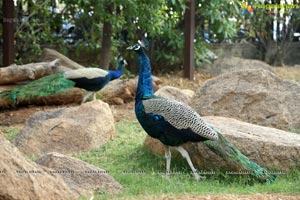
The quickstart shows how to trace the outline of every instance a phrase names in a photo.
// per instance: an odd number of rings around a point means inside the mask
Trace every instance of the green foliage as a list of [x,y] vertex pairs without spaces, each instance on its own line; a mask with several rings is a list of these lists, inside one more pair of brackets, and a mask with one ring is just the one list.
[[[238,1],[224,1],[218,0],[210,1],[196,0],[196,13],[195,20],[196,18],[195,37],[195,63],[197,67],[201,67],[202,63],[209,63],[210,61],[207,56],[208,45],[205,41],[203,36],[205,32],[210,32],[211,36],[218,41],[224,41],[230,39],[235,35],[236,31],[235,23],[229,19],[236,16],[239,11],[238,6]],[[151,35],[153,46],[153,51],[155,51],[155,63],[159,64],[162,69],[168,66],[181,66],[183,60],[184,28],[184,23],[185,1],[166,1],[166,6],[164,10],[165,19],[160,32],[156,32]]]
[[[77,0],[60,0],[65,6],[59,14],[49,8],[57,6],[51,0],[41,1],[36,0],[30,7],[26,14],[23,7],[23,13],[19,18],[19,22],[16,33],[17,55],[18,62],[25,62],[24,58],[35,58],[41,53],[42,45],[46,44],[57,45],[66,49],[71,48],[76,51],[79,56],[82,51],[94,53],[94,52],[100,52],[101,46],[103,22],[107,21],[112,24],[113,40],[113,44],[110,52],[112,58],[120,54],[124,54],[125,47],[130,45],[121,39],[123,31],[127,31],[129,42],[131,43],[141,38],[146,32],[151,40],[151,47],[150,51],[151,57],[157,68],[177,67],[182,65],[183,55],[184,14],[186,7],[186,0],[155,0],[151,1],[129,0],[93,0],[89,1]],[[234,23],[228,19],[237,13],[237,0],[227,1],[216,0],[212,1],[196,0],[196,65],[200,66],[202,62],[209,62],[206,56],[206,49],[208,48],[203,38],[203,35],[207,28],[213,36],[219,40],[225,40],[230,38],[234,35],[235,31]],[[55,31],[61,29],[63,19],[75,25],[75,32],[83,37],[74,40],[74,45],[70,45],[63,41],[61,36],[53,34]],[[25,7],[31,0],[21,1],[17,1]],[[20,20],[25,15],[29,16],[27,20]]]
[[[53,11],[56,5],[50,0],[45,1],[35,0],[18,0],[18,5],[16,10],[17,16],[16,36],[17,58],[18,63],[33,61],[40,55],[43,45],[57,45],[65,50],[73,48],[79,56],[82,52],[89,52],[93,55],[100,51],[103,34],[103,22],[109,22],[112,26],[113,37],[112,39],[111,58],[121,54],[125,54],[125,48],[128,44],[140,39],[145,32],[151,40],[150,57],[156,68],[167,70],[182,66],[183,57],[184,27],[184,14],[186,6],[186,0],[156,0],[152,1],[128,0],[93,0],[89,1],[77,0],[59,0],[66,6],[58,13]],[[209,47],[203,37],[204,33],[209,33],[211,41],[227,41],[235,37],[238,25],[244,25],[249,31],[251,36],[259,39],[258,47],[261,51],[261,58],[271,62],[283,57],[286,48],[285,41],[289,41],[293,33],[300,26],[300,9],[285,9],[283,13],[274,14],[265,9],[256,9],[254,14],[241,15],[241,2],[237,0],[224,1],[220,0],[207,1],[201,0],[196,0],[195,56],[196,66],[200,67],[203,62],[209,62],[206,52]],[[80,37],[74,39],[74,45],[67,44],[61,35],[57,34],[62,29],[62,19],[75,25],[75,31]],[[284,27],[285,32],[277,32],[276,48],[270,48],[269,44],[273,36],[272,25],[275,18],[279,24],[290,16],[290,23]],[[122,40],[124,30],[129,33],[126,41]],[[264,58],[269,48],[271,52],[269,58]],[[256,1],[248,0],[249,4],[257,3]],[[233,19],[238,20],[237,24]],[[31,5],[26,9],[26,5]]]
[[16,63],[20,63],[27,62],[36,61],[38,56],[40,56],[42,51],[42,45],[49,44],[56,45],[62,43],[62,39],[54,36],[53,34],[58,27],[61,27],[61,22],[60,18],[61,16],[57,13],[53,12],[50,8],[52,5],[50,0],[42,1],[37,1],[34,3],[29,3],[33,1],[27,0],[29,1],[18,1],[18,5],[26,6],[26,2],[28,6],[26,13],[21,6],[18,6],[16,10],[17,15],[17,19],[15,35],[16,47]]
[[[255,11],[253,13],[244,15],[239,18],[239,23],[244,25],[247,30],[256,38],[258,42],[257,46],[260,51],[259,59],[263,60],[272,65],[284,65],[283,61],[284,55],[288,47],[287,43],[292,41],[293,37],[293,33],[299,29],[300,25],[300,8],[292,8],[276,9],[268,9],[267,5],[274,4],[288,5],[287,1],[272,1],[273,3],[269,1],[262,1],[260,2],[252,0],[248,0],[247,3],[253,6]],[[273,29],[273,24],[277,24],[277,30],[276,33]],[[277,38],[274,41],[273,35]],[[282,30],[280,30],[279,26],[282,26]],[[245,9],[241,7],[241,10]],[[287,18],[289,21],[287,22]]]
[[242,194],[265,193],[299,193],[300,176],[300,172],[296,170],[292,171],[287,174],[280,174],[275,182],[271,184],[261,184],[250,177],[246,175],[230,175],[225,172],[214,171],[214,174],[202,174],[206,179],[196,182],[190,173],[190,169],[186,161],[179,156],[173,154],[171,167],[173,172],[179,172],[168,177],[164,175],[165,168],[165,159],[163,155],[157,155],[150,152],[143,144],[146,134],[137,122],[126,121],[116,123],[116,129],[117,135],[114,140],[97,149],[87,152],[82,152],[74,156],[107,171],[112,176],[123,185],[124,191],[118,195],[113,195],[105,194],[101,191],[95,194],[95,199],[125,199],[129,198],[142,199],[148,196],[159,195],[175,195],[189,194],[193,195],[210,194]]
[[[209,30],[211,30],[216,36],[219,40],[224,40],[232,38],[235,34],[236,33],[235,22],[231,20],[230,19],[237,16],[240,12],[239,5],[239,1],[228,1],[216,0],[208,2],[203,0],[199,0],[195,1],[197,2],[199,9],[196,10],[197,16],[201,21],[203,23],[198,25],[203,27],[207,23]],[[204,21],[207,20],[207,22]],[[202,32],[203,34],[203,29]]]

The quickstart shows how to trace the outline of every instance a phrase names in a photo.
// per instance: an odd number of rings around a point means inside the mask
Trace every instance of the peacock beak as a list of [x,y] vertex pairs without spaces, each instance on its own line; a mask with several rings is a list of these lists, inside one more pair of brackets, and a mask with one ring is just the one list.
[[127,47],[126,50],[133,50],[134,49],[134,45]]

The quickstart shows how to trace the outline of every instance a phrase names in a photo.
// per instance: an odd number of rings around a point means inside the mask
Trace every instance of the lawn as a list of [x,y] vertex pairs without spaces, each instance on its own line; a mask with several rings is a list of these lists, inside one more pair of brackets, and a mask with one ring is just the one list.
[[171,169],[175,172],[179,172],[166,177],[164,173],[165,167],[165,161],[164,156],[152,154],[148,149],[142,145],[146,135],[138,123],[134,121],[124,121],[116,123],[117,136],[114,140],[99,148],[89,152],[83,152],[73,156],[106,170],[118,181],[123,185],[124,190],[121,194],[113,196],[100,191],[96,192],[95,199],[139,199],[154,196],[170,195],[174,196],[185,194],[193,195],[214,194],[246,194],[269,193],[275,193],[300,194],[300,171],[294,170],[286,174],[279,174],[274,184],[262,184],[253,180],[252,178],[246,175],[227,175],[223,172],[215,172],[215,174],[205,174],[206,178],[197,183],[189,172],[190,170],[186,162],[180,158],[176,158],[172,160]]
[[[165,199],[170,196],[174,199],[180,198],[184,195],[183,199],[192,196],[190,199],[197,199],[198,195],[215,195],[219,197],[228,194],[237,195],[244,194],[251,199],[253,194],[257,194],[261,195],[268,194],[300,194],[300,170],[295,170],[291,171],[287,174],[278,174],[275,182],[271,184],[262,184],[254,180],[249,175],[229,175],[220,171],[213,174],[204,174],[206,178],[196,183],[194,178],[190,173],[190,169],[185,160],[180,157],[175,157],[172,159],[171,168],[174,173],[169,178],[164,174],[165,168],[165,160],[164,156],[151,153],[150,150],[143,146],[146,134],[137,121],[121,121],[116,123],[116,129],[117,135],[113,140],[98,148],[88,152],[83,152],[71,155],[107,171],[113,177],[124,186],[123,192],[117,195],[112,195],[99,190],[95,192],[94,200],[103,199],[158,199],[156,198]],[[20,127],[13,127],[1,126],[0,128],[9,140],[13,141],[19,132]],[[81,197],[80,200],[87,200],[88,198]],[[230,195],[227,199],[236,198]]]

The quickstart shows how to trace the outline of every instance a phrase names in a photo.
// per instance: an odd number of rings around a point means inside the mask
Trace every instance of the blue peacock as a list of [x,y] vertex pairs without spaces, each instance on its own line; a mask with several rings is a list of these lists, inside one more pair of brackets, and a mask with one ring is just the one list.
[[159,140],[163,143],[165,148],[166,170],[166,174],[169,175],[170,171],[171,156],[170,147],[174,147],[187,161],[197,181],[201,178],[193,164],[187,151],[181,146],[185,143],[190,142],[202,142],[217,154],[236,166],[238,165],[240,169],[251,171],[255,177],[264,182],[272,182],[276,179],[274,175],[269,174],[267,170],[259,166],[244,155],[232,144],[224,138],[222,134],[217,130],[203,121],[198,113],[188,106],[175,100],[155,96],[152,84],[152,78],[150,61],[145,52],[146,45],[144,41],[137,41],[139,42],[127,48],[129,50],[133,50],[138,54],[139,72],[139,77],[135,100],[135,113],[138,120],[142,127],[150,136]]
[[123,67],[128,64],[125,59],[120,56],[118,60],[118,66],[117,70],[105,70],[98,68],[85,68],[67,71],[46,76],[22,86],[15,88],[11,90],[0,92],[0,98],[6,99],[10,101],[12,106],[14,106],[23,101],[30,101],[32,99],[40,97],[44,97],[61,92],[69,88],[75,87],[82,88],[88,91],[88,92],[83,98],[81,103],[84,103],[93,93],[93,99],[96,100],[96,92],[100,90],[112,80],[119,78],[123,72]]
[[98,68],[86,68],[67,71],[64,74],[64,78],[65,78],[74,82],[76,87],[82,88],[88,91],[89,91],[87,95],[85,95],[81,103],[85,102],[88,97],[93,94],[93,98],[95,101],[96,97],[96,92],[102,89],[108,82],[118,78],[122,75],[123,71],[123,66],[127,64],[126,60],[122,57],[120,57],[119,60],[118,69],[116,70],[105,70]]

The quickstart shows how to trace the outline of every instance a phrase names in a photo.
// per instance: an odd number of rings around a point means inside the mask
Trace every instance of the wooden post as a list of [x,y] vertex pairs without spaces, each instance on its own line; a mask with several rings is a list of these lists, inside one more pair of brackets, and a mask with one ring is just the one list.
[[14,1],[12,0],[2,0],[3,8],[3,55],[3,65],[6,66],[7,66],[13,63],[14,61],[14,35]]
[[187,7],[186,9],[184,18],[185,22],[184,42],[184,77],[188,78],[190,80],[194,80],[194,46],[195,26],[195,0],[189,0],[187,3]]

